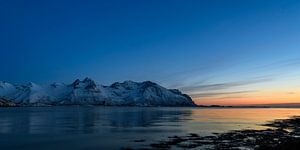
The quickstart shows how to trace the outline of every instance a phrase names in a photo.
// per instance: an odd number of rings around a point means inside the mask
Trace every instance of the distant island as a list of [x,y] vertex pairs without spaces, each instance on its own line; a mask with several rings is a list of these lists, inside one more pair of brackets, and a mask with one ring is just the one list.
[[224,106],[226,105],[198,105],[198,107],[203,108],[300,108],[300,103],[278,103],[276,104],[264,104],[248,105],[236,105],[232,106],[228,105]]
[[72,84],[59,83],[55,83],[48,85],[40,85],[33,83],[23,84],[21,85],[0,81],[0,106],[4,107],[15,106],[50,106],[73,105],[92,105],[115,106],[197,106],[190,97],[176,89],[167,89],[151,81],[140,82],[126,81],[121,83],[117,82],[109,86],[105,86],[98,84],[90,78],[86,78],[83,80],[76,79]]

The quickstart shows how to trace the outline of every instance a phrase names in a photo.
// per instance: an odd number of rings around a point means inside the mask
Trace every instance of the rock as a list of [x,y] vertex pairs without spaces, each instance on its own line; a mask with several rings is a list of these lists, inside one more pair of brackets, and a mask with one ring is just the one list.
[[180,148],[189,149],[203,149],[212,150],[216,149],[229,150],[287,150],[298,150],[300,146],[300,138],[299,134],[300,128],[300,117],[293,117],[289,119],[280,120],[276,120],[264,125],[273,128],[262,130],[241,130],[233,131],[225,133],[221,133],[215,134],[217,136],[204,136],[202,137],[194,133],[190,133],[189,135],[180,137],[178,136],[169,137],[167,141],[151,144],[151,147],[155,149],[162,147],[169,148],[175,146]]
[[3,99],[5,98],[0,98],[0,107],[16,107],[17,105],[13,102],[9,100]]

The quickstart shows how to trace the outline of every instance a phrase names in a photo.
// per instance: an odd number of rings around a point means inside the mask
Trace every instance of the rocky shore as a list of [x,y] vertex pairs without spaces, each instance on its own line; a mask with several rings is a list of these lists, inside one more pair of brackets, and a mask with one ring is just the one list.
[[[211,150],[215,149],[222,150],[298,150],[300,146],[300,116],[296,116],[289,119],[276,120],[272,122],[263,125],[270,128],[263,130],[242,130],[232,131],[225,133],[215,133],[214,136],[201,136],[195,133],[191,133],[185,136],[177,136],[169,137],[165,140],[156,142],[146,146],[141,149],[150,149],[148,150],[157,149],[165,150],[172,149],[176,149]],[[134,149],[132,148],[121,148],[130,150],[128,149]]]

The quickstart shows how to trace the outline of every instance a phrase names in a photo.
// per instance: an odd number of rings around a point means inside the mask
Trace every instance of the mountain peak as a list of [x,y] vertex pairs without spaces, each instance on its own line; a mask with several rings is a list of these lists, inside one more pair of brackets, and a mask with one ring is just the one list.
[[78,79],[77,79],[70,85],[74,88],[77,88],[79,85],[81,81]]
[[95,81],[90,78],[87,77],[81,81],[78,79],[75,80],[71,85],[74,89],[79,88],[83,88],[89,90],[89,89],[93,89],[93,90],[97,89],[97,85]]
[[122,83],[124,83],[129,84],[127,83],[131,84],[132,83],[137,83],[131,80],[127,80]]
[[4,81],[0,81],[0,87],[5,85],[8,84]]
[[85,78],[84,79],[82,82],[96,82],[91,79],[92,78],[87,77]]
[[159,85],[151,81],[145,81],[141,83],[145,86],[154,86]]
[[0,88],[0,98],[6,98],[12,101],[12,102],[21,106],[25,106],[48,105],[102,105],[115,106],[113,105],[122,106],[195,106],[194,102],[192,101],[190,97],[178,91],[167,89],[151,81],[140,82],[136,82],[128,80],[121,83],[117,82],[109,86],[102,86],[97,84],[90,78],[86,78],[82,80],[77,79],[66,87],[64,83],[54,83],[47,86],[40,86],[32,82],[24,85],[15,85],[8,83],[1,82],[5,88]]

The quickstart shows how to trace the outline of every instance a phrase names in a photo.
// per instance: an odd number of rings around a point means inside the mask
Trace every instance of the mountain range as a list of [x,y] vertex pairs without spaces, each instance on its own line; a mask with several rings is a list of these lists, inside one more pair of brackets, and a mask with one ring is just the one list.
[[0,106],[46,106],[69,105],[93,105],[116,106],[196,106],[190,97],[176,89],[167,89],[153,82],[149,81],[141,82],[125,81],[121,83],[120,82],[116,82],[109,86],[100,85],[90,78],[86,78],[83,80],[76,79],[72,84],[58,83],[54,83],[47,85],[39,85],[31,82],[27,84],[14,84],[2,81],[0,81]]

